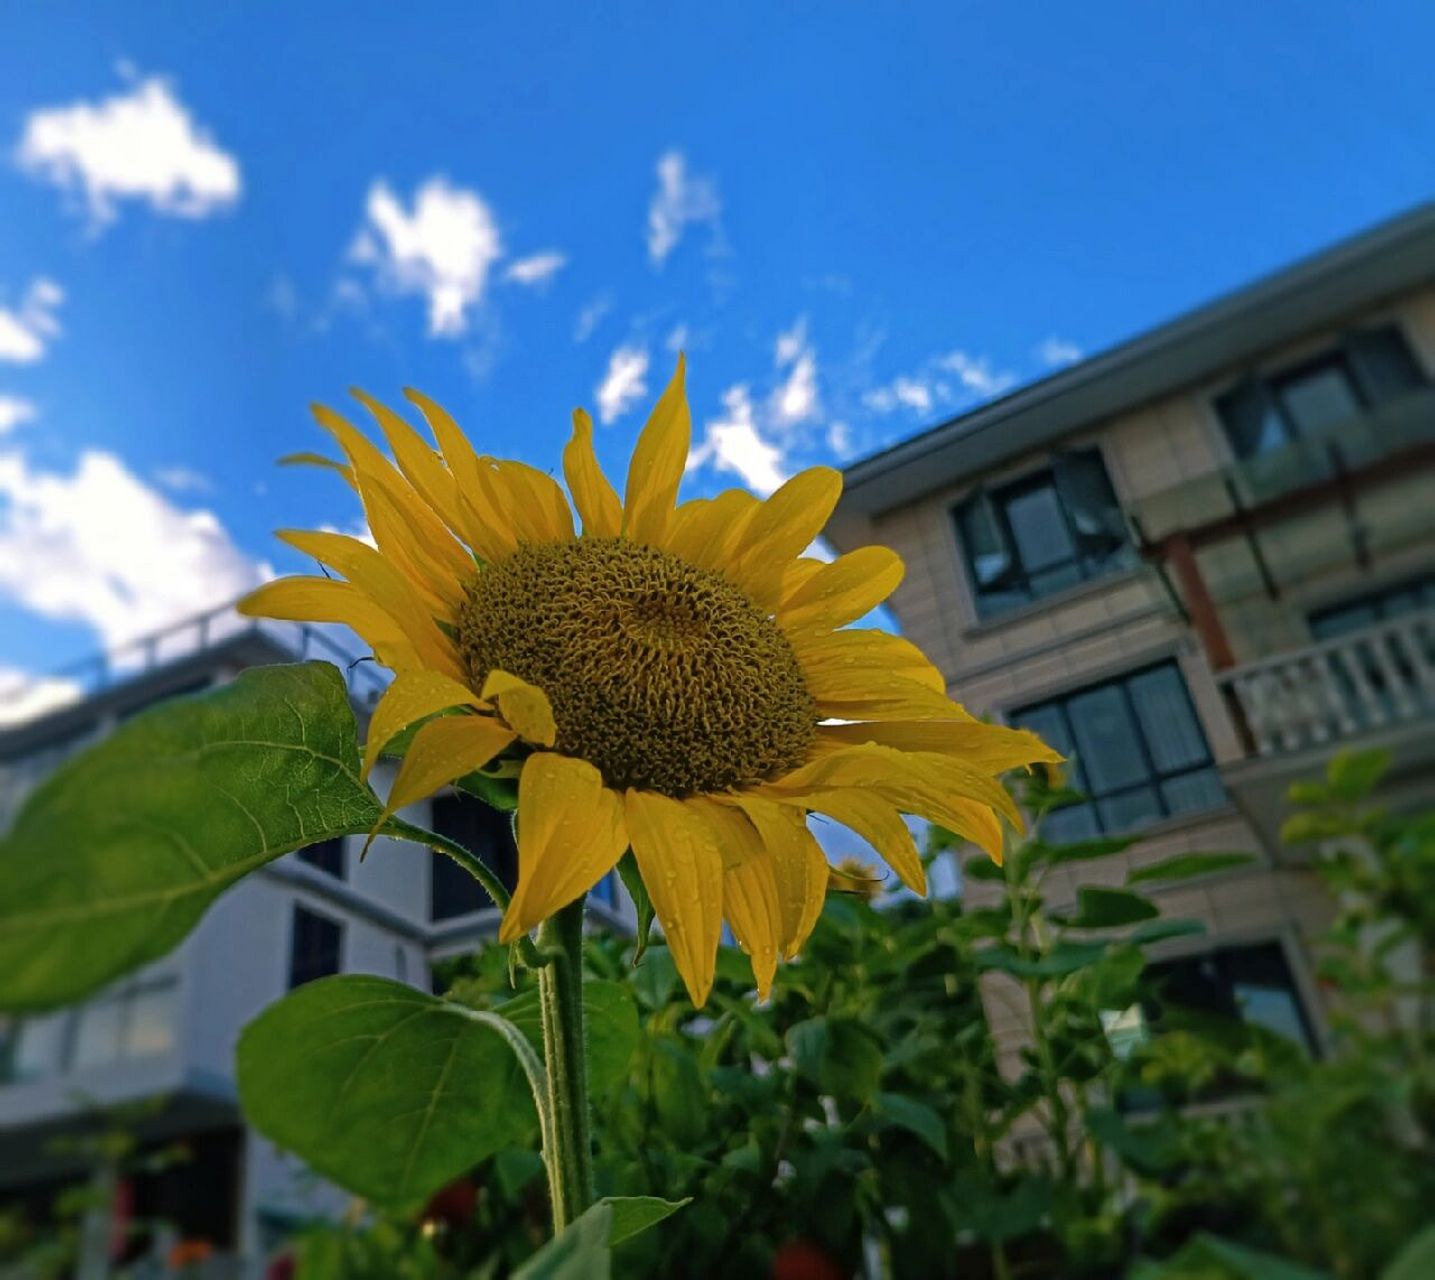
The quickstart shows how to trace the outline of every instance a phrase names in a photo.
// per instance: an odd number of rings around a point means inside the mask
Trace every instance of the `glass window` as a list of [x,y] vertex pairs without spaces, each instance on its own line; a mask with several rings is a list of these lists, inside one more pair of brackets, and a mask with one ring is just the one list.
[[[463,792],[434,799],[431,819],[434,830],[481,857],[498,875],[502,883],[511,890],[517,885],[517,853],[510,816]],[[434,852],[431,859],[430,900],[430,918],[435,921],[448,919],[493,906],[492,900],[467,871],[445,855]]]
[[1030,729],[1072,760],[1068,768],[1071,786],[1089,797],[1086,803],[1058,810],[1047,818],[1043,832],[1048,841],[1061,842],[1132,830],[1165,817],[1219,807],[1225,802],[1225,793],[1184,682],[1174,662],[1167,662],[1011,713],[1010,720],[1014,726]]
[[303,861],[340,880],[346,879],[346,861],[343,837],[335,837],[306,847],[298,851],[298,857]]
[[80,1071],[110,1064],[122,1056],[123,1015],[124,1009],[123,1001],[116,999],[105,999],[82,1007],[78,1010],[71,1066],[74,1070]]
[[1435,608],[1435,573],[1408,580],[1364,594],[1312,613],[1308,620],[1312,636],[1316,641],[1334,638],[1423,608]]
[[1054,465],[1009,484],[978,492],[959,505],[954,512],[958,536],[967,564],[980,615],[986,617],[1052,594],[1131,562],[1131,552],[1123,518],[1098,450],[1082,450],[1062,455]]
[[124,1034],[123,1051],[127,1058],[140,1058],[165,1054],[174,1049],[178,988],[176,983],[171,982],[164,985],[138,989],[128,996],[128,1016]]
[[57,1074],[63,1069],[66,1034],[70,1016],[68,1011],[58,1011],[21,1020],[15,1030],[10,1053],[8,1078],[14,1081],[27,1081]]
[[290,990],[318,978],[334,975],[340,972],[343,928],[340,923],[296,904],[292,919],[289,985]]
[[1330,438],[1346,425],[1356,423],[1367,410],[1424,385],[1426,380],[1400,329],[1393,326],[1351,333],[1334,349],[1318,359],[1268,377],[1250,379],[1217,398],[1214,404],[1237,456],[1243,460],[1271,453],[1302,439]]

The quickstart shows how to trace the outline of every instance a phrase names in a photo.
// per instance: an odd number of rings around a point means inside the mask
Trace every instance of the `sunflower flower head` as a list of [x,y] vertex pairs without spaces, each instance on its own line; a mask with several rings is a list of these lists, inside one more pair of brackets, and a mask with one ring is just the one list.
[[820,813],[862,836],[910,888],[925,893],[924,869],[903,813],[930,819],[1001,858],[1004,818],[1018,826],[1021,818],[998,776],[1007,769],[1060,759],[1029,732],[978,723],[947,696],[944,679],[914,645],[892,634],[849,626],[891,594],[903,575],[901,560],[885,547],[862,548],[829,563],[804,555],[840,497],[840,474],[820,466],[796,475],[764,502],[741,490],[678,503],[691,432],[681,362],[636,444],[622,500],[597,466],[589,415],[579,410],[562,460],[568,495],[552,477],[522,463],[479,455],[446,412],[418,392],[405,392],[433,433],[432,445],[403,417],[359,391],[391,454],[331,409],[314,409],[345,457],[330,464],[356,489],[376,545],[330,532],[281,531],[281,538],[339,575],[287,578],[264,585],[240,604],[248,615],[347,624],[395,674],[370,721],[365,770],[401,732],[417,724],[387,799],[388,814],[497,762],[518,771],[518,884],[499,931],[510,942],[586,892],[631,848],[682,977],[695,1004],[707,999],[724,919],[751,959],[760,994],[768,992],[778,959],[795,956],[815,924],[831,874],[806,818]]

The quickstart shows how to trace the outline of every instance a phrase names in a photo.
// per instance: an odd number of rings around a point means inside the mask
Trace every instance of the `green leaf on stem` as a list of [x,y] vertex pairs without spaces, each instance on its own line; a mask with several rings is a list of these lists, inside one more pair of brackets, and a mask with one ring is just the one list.
[[1106,954],[1107,944],[1103,942],[1080,942],[1060,941],[1045,954],[1030,959],[1023,957],[1013,949],[1004,945],[989,946],[976,951],[975,957],[978,968],[982,970],[996,970],[1024,978],[1038,978],[1059,977],[1075,972],[1099,961]]
[[1203,853],[1196,852],[1175,855],[1130,871],[1126,878],[1127,886],[1155,882],[1167,883],[1181,881],[1255,863],[1257,855],[1247,852],[1227,852]]
[[249,669],[221,688],[157,705],[122,726],[108,739],[65,764],[30,796],[0,848],[0,1009],[34,1010],[69,1002],[169,951],[189,933],[218,894],[246,874],[296,848],[341,835],[368,832],[382,808],[360,776],[355,719],[342,676],[332,664],[315,662]]
[[614,1246],[645,1231],[673,1214],[691,1202],[692,1196],[675,1202],[647,1195],[626,1197],[605,1197],[598,1203],[608,1205],[612,1210],[612,1221],[608,1244]]
[[824,1094],[866,1101],[875,1091],[882,1069],[882,1051],[871,1032],[854,1018],[817,1017],[797,1024],[787,1031],[786,1042],[797,1070]]
[[529,1083],[517,1056],[501,1034],[469,1010],[394,981],[371,976],[345,975],[309,982],[262,1012],[241,1033],[237,1051],[239,1092],[246,1116],[262,1133],[341,1186],[392,1209],[414,1208],[438,1189],[496,1151],[532,1141],[538,1126]]
[[611,1275],[611,1238],[615,1214],[611,1205],[600,1200],[568,1225],[566,1229],[546,1244],[521,1267],[513,1272],[513,1280],[608,1280]]
[[[588,1045],[588,1070],[591,1091],[596,1095],[605,1094],[625,1079],[639,1036],[638,1014],[632,995],[625,985],[607,980],[586,980],[582,986]],[[533,989],[494,1007],[493,1012],[505,1018],[519,1029],[542,1057],[542,1017],[538,990]]]
[[617,868],[623,883],[634,903],[637,917],[636,946],[633,958],[634,966],[640,962],[648,948],[651,929],[655,919],[655,911],[633,854],[630,849],[620,860]]
[[923,1141],[939,1157],[945,1161],[948,1152],[946,1127],[937,1111],[926,1104],[902,1094],[879,1092],[872,1098],[875,1113],[890,1126],[905,1129]]
[[1093,886],[1080,886],[1077,891],[1077,911],[1073,914],[1063,915],[1053,912],[1052,919],[1069,928],[1094,929],[1118,927],[1152,919],[1159,915],[1159,908],[1143,896],[1124,890]]

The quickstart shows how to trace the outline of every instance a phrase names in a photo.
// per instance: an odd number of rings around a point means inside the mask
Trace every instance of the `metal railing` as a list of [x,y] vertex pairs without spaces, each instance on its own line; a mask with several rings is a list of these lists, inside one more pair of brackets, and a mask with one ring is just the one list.
[[1218,673],[1215,678],[1249,732],[1257,755],[1270,756],[1329,744],[1375,730],[1435,716],[1435,609],[1415,611],[1339,637]]
[[387,681],[378,668],[365,661],[364,650],[341,643],[334,633],[343,629],[305,623],[250,619],[238,614],[233,601],[192,616],[31,680],[0,687],[0,708],[20,702],[40,682],[73,684],[76,698],[87,697],[199,653],[220,642],[248,634],[260,634],[287,651],[297,661],[315,658],[332,661],[344,671],[351,695],[364,702],[380,694]]

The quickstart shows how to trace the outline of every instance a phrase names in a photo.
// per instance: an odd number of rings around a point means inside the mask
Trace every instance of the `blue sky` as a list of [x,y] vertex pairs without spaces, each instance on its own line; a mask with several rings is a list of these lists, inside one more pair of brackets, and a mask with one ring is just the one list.
[[865,454],[1422,200],[1435,188],[1435,9],[1428,4],[1209,3],[634,6],[205,6],[16,6],[0,22],[0,677],[41,672],[237,592],[264,572],[302,567],[269,536],[282,524],[352,526],[357,513],[337,481],[272,465],[281,453],[323,445],[304,407],[357,383],[391,401],[411,382],[447,404],[486,450],[555,467],[574,404],[600,409],[599,453],[617,473],[680,344],[688,349],[695,430],[693,493],[744,482],[763,490],[798,466]]

